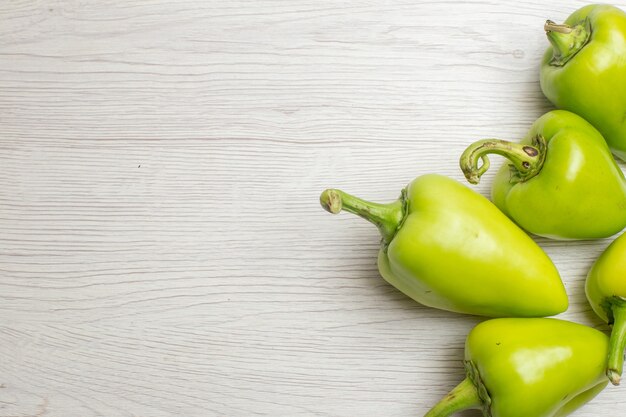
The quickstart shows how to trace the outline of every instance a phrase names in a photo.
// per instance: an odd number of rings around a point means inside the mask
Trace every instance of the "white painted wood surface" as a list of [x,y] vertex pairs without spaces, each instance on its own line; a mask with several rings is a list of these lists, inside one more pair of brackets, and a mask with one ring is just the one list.
[[[0,398],[0,416],[360,416],[419,417],[462,378],[462,352],[465,334],[480,319],[420,307],[386,284],[376,273],[377,230],[351,215],[328,216],[318,205],[319,192],[332,185],[380,202],[394,199],[405,184],[418,175],[435,171],[462,180],[456,161],[466,144],[483,137],[520,138],[537,116],[551,108],[538,89],[538,65],[546,43],[542,27],[546,18],[560,21],[585,1],[329,1],[311,0],[187,1],[141,0],[6,0],[0,3]],[[607,330],[587,306],[582,285],[587,269],[610,241],[564,243],[538,240],[561,270],[572,305],[563,317]],[[626,416],[626,388],[610,388],[574,416]],[[477,190],[486,195],[492,176],[488,174]]]

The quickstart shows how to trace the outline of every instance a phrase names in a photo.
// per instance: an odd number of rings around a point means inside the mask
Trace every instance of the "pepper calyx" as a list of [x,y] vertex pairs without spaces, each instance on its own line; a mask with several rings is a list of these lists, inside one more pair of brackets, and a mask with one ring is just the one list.
[[618,296],[613,296],[605,298],[600,304],[600,306],[606,314],[608,319],[607,324],[613,325],[615,320],[613,312],[613,307],[626,307],[626,298]]
[[477,368],[472,361],[466,360],[464,363],[465,369],[468,377],[476,388],[482,407],[481,410],[484,417],[492,417],[491,410],[491,397],[483,381]]
[[397,233],[402,227],[405,221],[409,214],[409,200],[407,196],[407,188],[404,188],[401,190],[401,194],[398,201],[400,201],[402,206],[401,210],[402,212],[401,217],[396,226],[393,232],[388,236],[383,236],[381,239],[381,246],[383,251],[386,252],[389,245]]
[[557,66],[563,66],[572,58],[589,42],[591,35],[591,25],[588,17],[582,21],[573,26],[565,24],[558,24],[548,19],[544,25],[544,29],[549,40],[553,48],[553,56],[550,65]]

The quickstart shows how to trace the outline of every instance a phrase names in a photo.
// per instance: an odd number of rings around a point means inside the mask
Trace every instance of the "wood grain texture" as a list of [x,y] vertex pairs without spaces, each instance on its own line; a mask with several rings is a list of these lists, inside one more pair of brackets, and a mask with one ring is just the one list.
[[[542,27],[546,17],[560,22],[584,1],[381,1],[271,0],[228,1],[102,0],[7,0],[0,3],[0,341],[0,416],[320,416],[420,416],[461,379],[464,336],[479,319],[417,306],[378,277],[375,263],[378,241],[376,229],[348,215],[330,216],[318,207],[318,192],[333,185],[375,200],[391,200],[415,176],[434,171],[462,180],[456,161],[466,145],[480,137],[520,138],[534,119],[551,107],[539,90],[537,67],[546,44]],[[611,240],[567,243],[537,239],[561,270],[572,305],[563,317],[607,330],[587,306],[582,285],[589,266]],[[609,388],[574,416],[626,416],[626,398],[621,388]],[[492,177],[489,173],[477,190],[486,195]]]

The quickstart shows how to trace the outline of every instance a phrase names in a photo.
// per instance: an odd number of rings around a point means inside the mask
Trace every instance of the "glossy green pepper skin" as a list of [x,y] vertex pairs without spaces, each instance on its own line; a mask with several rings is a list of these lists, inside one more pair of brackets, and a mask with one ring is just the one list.
[[542,61],[540,78],[542,90],[547,98],[557,107],[577,113],[596,127],[604,137],[612,150],[621,160],[626,160],[626,59],[626,14],[618,8],[607,5],[589,5],[576,11],[567,18],[563,26],[547,20],[544,28],[551,45],[545,53]]
[[[506,164],[497,172],[492,189],[492,199],[494,204],[521,227],[529,232],[537,235],[559,240],[605,238],[613,235],[626,227],[626,180],[601,135],[593,126],[576,114],[562,110],[555,110],[545,114],[536,121],[520,144],[494,139],[483,140],[470,145],[460,158],[460,166],[469,182],[476,183],[489,166],[487,156],[491,153],[499,154],[509,159],[511,164]],[[478,168],[478,161],[482,158],[483,164]]]
[[465,346],[465,363],[467,378],[455,388],[427,413],[424,417],[445,417],[466,409],[481,409],[485,417],[561,417],[569,414],[596,396],[609,383],[604,374],[608,344],[607,336],[593,328],[562,320],[543,318],[503,318],[486,321],[477,325],[468,335]]
[[620,383],[624,359],[624,350],[626,346],[626,233],[622,235],[612,242],[596,261],[588,273],[585,288],[587,298],[594,311],[599,317],[612,326],[609,354],[607,368],[607,375],[615,386]]
[[409,184],[397,201],[389,204],[370,203],[338,190],[331,189],[323,192],[320,198],[321,205],[330,213],[338,213],[343,209],[358,215],[376,224],[383,236],[378,258],[379,271],[387,281],[405,294],[422,304],[440,309],[483,316],[536,317],[554,315],[566,310],[568,305],[566,293],[555,266],[538,245],[484,197],[455,181],[443,176],[431,174],[419,177]]

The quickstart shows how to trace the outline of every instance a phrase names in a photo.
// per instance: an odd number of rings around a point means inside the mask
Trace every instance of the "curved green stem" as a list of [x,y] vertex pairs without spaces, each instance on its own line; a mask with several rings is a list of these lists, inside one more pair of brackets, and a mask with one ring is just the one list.
[[452,390],[438,403],[429,411],[423,417],[446,417],[451,415],[456,412],[469,409],[482,409],[482,403],[476,388],[469,378],[466,378]]
[[619,385],[623,368],[624,360],[624,351],[626,348],[626,302],[619,302],[612,305],[613,325],[609,345],[609,353],[606,374],[613,385]]
[[327,189],[320,195],[320,202],[323,208],[330,213],[337,214],[343,209],[361,217],[377,226],[382,236],[385,243],[389,243],[395,234],[403,219],[405,214],[405,202],[404,193],[399,199],[394,202],[387,204],[374,203],[366,201],[337,189]]
[[587,17],[585,20],[573,26],[565,24],[557,24],[553,21],[547,20],[544,26],[544,29],[549,40],[553,47],[553,57],[551,64],[557,66],[562,66],[576,54],[580,50],[586,45],[589,40],[591,33],[590,21]]
[[[533,146],[514,143],[497,139],[487,139],[476,142],[469,146],[463,153],[460,158],[460,166],[467,180],[473,184],[478,184],[481,176],[486,172],[489,166],[488,154],[497,154],[505,157],[509,160],[516,170],[517,179],[523,181],[528,179],[540,172],[545,159],[546,143],[544,137],[538,136],[534,138]],[[482,159],[482,166],[478,166],[478,159]]]

